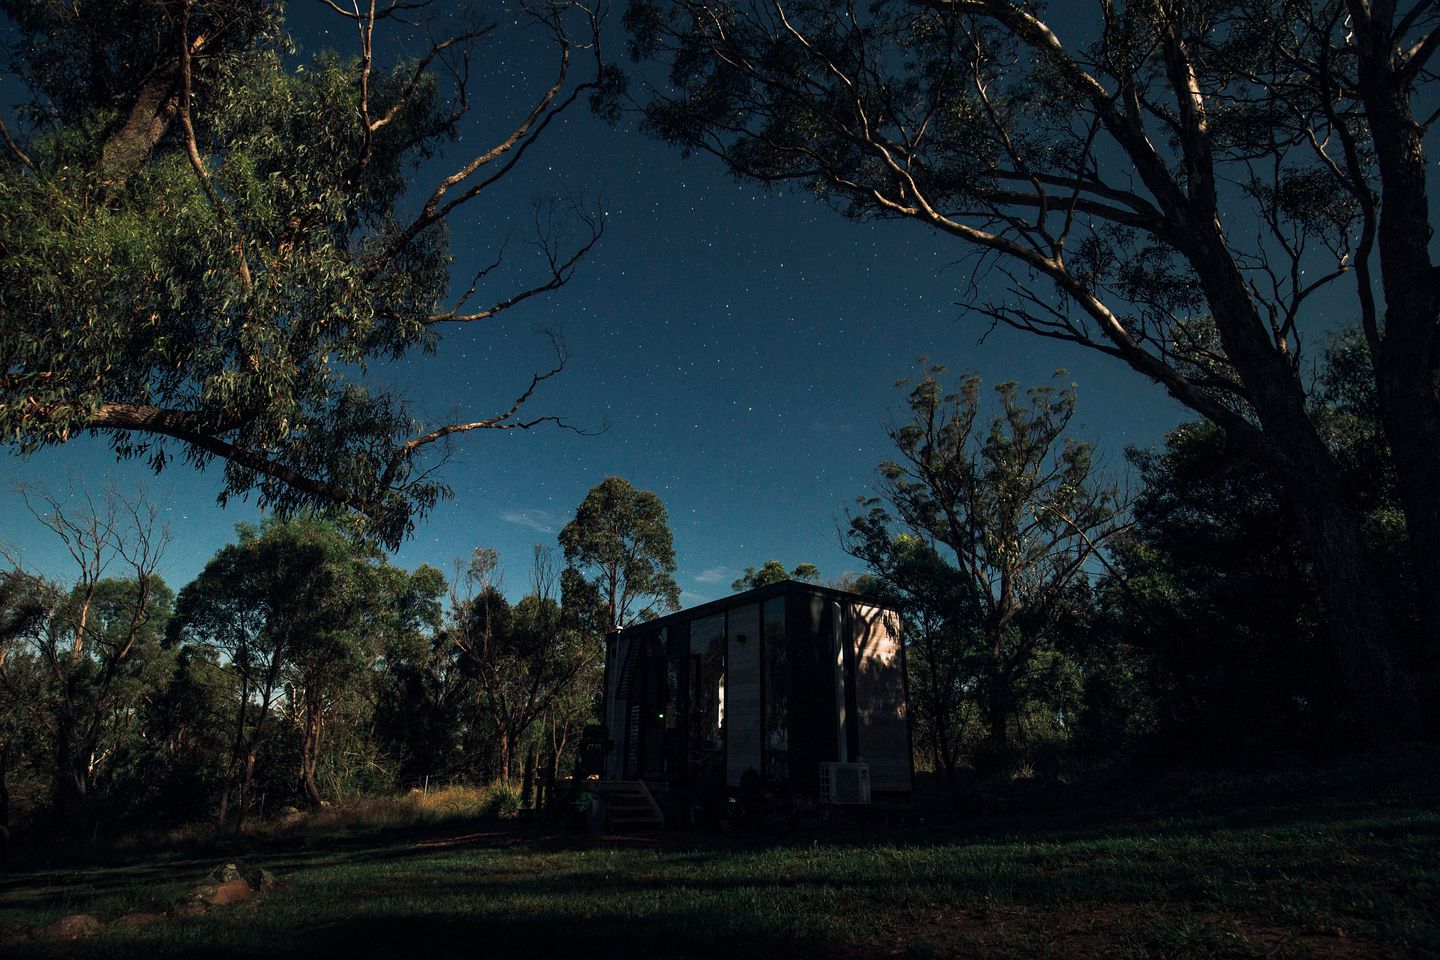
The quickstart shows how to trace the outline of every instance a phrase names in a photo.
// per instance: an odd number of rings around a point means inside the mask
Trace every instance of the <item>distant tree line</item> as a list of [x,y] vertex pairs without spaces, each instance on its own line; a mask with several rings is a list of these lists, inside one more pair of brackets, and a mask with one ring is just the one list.
[[[880,466],[876,497],[862,498],[849,520],[847,545],[870,569],[854,585],[903,611],[917,762],[936,771],[956,795],[971,778],[1026,776],[1077,778],[1136,769],[1248,762],[1284,751],[1321,752],[1356,748],[1374,736],[1348,707],[1343,665],[1326,639],[1327,613],[1315,568],[1299,535],[1300,509],[1265,458],[1202,420],[1171,431],[1160,450],[1130,449],[1132,492],[1126,495],[1095,466],[1090,444],[1067,434],[1075,389],[998,387],[987,406],[975,376],[946,387],[942,368],[930,367],[907,390],[906,416],[890,429],[900,456]],[[1364,362],[1365,342],[1352,330],[1329,343],[1310,403],[1346,480],[1385,588],[1378,600],[1402,610],[1415,586],[1393,482],[1376,450],[1384,443]]]
[[146,500],[113,493],[75,506],[45,494],[27,493],[35,515],[61,538],[78,565],[71,584],[31,572],[13,552],[0,578],[0,824],[88,837],[98,830],[213,819],[223,830],[241,830],[248,816],[290,805],[304,807],[404,789],[428,778],[506,785],[532,804],[572,767],[580,728],[594,720],[607,629],[676,605],[673,549],[663,504],[619,478],[609,478],[593,490],[562,534],[563,554],[537,544],[526,593],[514,603],[503,593],[496,550],[478,547],[449,583],[436,567],[401,570],[342,518],[305,514],[237,527],[237,541],[222,548],[176,596],[156,574],[167,536]]

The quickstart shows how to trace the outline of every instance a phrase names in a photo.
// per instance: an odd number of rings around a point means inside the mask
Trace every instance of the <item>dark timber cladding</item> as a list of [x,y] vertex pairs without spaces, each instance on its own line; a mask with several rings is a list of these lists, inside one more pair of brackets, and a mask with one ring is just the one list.
[[731,790],[756,777],[769,789],[811,797],[818,795],[820,764],[834,761],[867,763],[875,793],[903,793],[911,790],[912,770],[904,665],[898,614],[852,593],[786,580],[613,633],[607,646],[604,718],[610,744],[604,765],[607,779],[642,779],[674,788]]

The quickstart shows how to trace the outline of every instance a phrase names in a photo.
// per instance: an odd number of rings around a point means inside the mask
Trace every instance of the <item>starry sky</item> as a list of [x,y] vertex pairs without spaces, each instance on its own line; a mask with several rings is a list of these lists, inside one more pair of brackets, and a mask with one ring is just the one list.
[[[479,325],[449,328],[435,357],[416,357],[374,371],[437,422],[499,413],[554,356],[546,330],[562,334],[571,356],[564,373],[543,385],[527,408],[533,414],[557,414],[596,433],[586,436],[552,428],[465,434],[441,473],[455,496],[435,509],[393,558],[408,568],[426,561],[444,570],[479,545],[500,550],[507,593],[525,591],[531,545],[553,542],[588,489],[610,474],[659,494],[669,509],[684,604],[722,597],[742,568],[769,560],[817,563],[826,579],[862,568],[839,547],[845,511],[870,490],[876,464],[891,454],[883,426],[899,412],[902,393],[894,383],[918,370],[918,357],[979,373],[989,382],[1042,383],[1063,367],[1079,388],[1078,434],[1098,445],[1108,470],[1122,474],[1126,445],[1151,446],[1185,416],[1178,404],[1111,358],[1000,328],[965,310],[972,275],[958,243],[911,223],[850,223],[802,194],[738,183],[708,157],[689,157],[638,132],[634,116],[608,127],[578,105],[529,152],[513,176],[452,219],[457,284],[491,259],[509,231],[521,237],[531,201],[546,195],[579,196],[606,211],[606,235],[566,287]],[[252,502],[216,506],[221,471],[172,466],[157,478],[140,462],[118,463],[102,441],[80,438],[21,460],[7,453],[0,461],[0,538],[21,550],[32,568],[69,579],[68,558],[25,510],[15,488],[21,482],[46,484],[58,492],[115,481],[125,491],[141,483],[164,511],[173,536],[161,572],[177,590],[234,534],[234,524],[261,516]],[[476,122],[426,176],[442,175],[519,118],[550,79],[553,56],[533,29],[506,13],[475,64]],[[291,22],[301,60],[323,47],[353,50],[353,31],[314,4],[293,0]],[[497,300],[543,274],[524,246],[514,240],[484,299]],[[604,37],[611,57],[624,53],[616,10]],[[13,84],[0,88],[7,117],[21,96]],[[385,51],[417,49],[413,40]],[[980,298],[1000,292],[981,283]]]

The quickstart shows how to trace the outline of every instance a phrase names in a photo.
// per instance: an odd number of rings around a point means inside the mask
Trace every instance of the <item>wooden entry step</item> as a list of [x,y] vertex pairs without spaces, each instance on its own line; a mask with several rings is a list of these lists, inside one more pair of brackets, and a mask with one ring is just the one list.
[[628,781],[598,781],[593,785],[603,805],[605,832],[620,832],[638,829],[664,829],[664,816],[649,789],[642,780]]

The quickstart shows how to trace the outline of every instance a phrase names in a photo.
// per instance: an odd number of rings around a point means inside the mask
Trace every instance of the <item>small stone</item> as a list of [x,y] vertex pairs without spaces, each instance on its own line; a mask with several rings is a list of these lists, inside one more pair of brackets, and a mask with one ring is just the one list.
[[203,898],[205,903],[211,906],[224,906],[248,900],[254,895],[254,891],[248,882],[241,877],[216,885],[209,895]]
[[124,915],[113,921],[113,925],[124,927],[142,927],[164,920],[166,915],[159,913],[153,913],[137,912]]
[[240,862],[228,862],[214,869],[207,879],[214,884],[221,884],[244,878],[249,869],[248,865]]
[[54,939],[67,940],[76,940],[94,935],[102,926],[101,922],[94,916],[82,914],[65,916],[56,921],[47,928],[46,933]]

